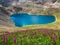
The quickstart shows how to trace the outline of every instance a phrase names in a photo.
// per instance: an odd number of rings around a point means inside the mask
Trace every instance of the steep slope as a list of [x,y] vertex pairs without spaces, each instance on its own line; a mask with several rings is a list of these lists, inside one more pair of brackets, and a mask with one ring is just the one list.
[[0,7],[0,26],[9,26],[10,27],[15,25],[13,23],[10,19],[10,15],[8,11],[6,11],[4,7]]

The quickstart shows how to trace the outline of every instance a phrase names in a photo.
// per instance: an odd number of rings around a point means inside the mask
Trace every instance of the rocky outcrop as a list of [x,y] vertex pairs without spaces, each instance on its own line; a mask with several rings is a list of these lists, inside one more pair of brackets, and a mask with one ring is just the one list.
[[43,5],[48,2],[49,3],[54,3],[58,0],[32,0],[33,2],[37,2]]
[[17,13],[23,10],[21,7],[11,6],[8,7],[0,6],[0,26],[8,26],[6,27],[10,26],[8,27],[14,27],[15,26],[13,22],[10,18],[10,17],[12,14]]

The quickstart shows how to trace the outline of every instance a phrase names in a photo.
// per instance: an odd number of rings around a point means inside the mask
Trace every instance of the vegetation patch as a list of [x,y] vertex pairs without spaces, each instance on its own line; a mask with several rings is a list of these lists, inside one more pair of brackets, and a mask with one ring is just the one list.
[[0,45],[60,45],[60,31],[51,29],[50,30],[46,29],[36,29],[38,30],[34,29],[35,30],[22,30],[15,32],[1,32],[4,34],[0,35]]

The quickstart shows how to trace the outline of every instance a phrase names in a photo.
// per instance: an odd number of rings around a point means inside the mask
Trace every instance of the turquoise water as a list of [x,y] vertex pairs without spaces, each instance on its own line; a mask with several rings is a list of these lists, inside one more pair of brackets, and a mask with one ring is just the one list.
[[22,27],[27,25],[31,25],[40,24],[46,24],[54,22],[56,20],[55,16],[49,15],[33,15],[35,14],[31,15],[33,14],[22,13],[20,14],[15,14],[11,15],[10,19],[12,20],[17,27]]

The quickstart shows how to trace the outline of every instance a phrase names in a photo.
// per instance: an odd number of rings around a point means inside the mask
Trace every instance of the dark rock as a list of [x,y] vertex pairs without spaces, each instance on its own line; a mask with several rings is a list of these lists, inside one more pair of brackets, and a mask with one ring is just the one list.
[[16,12],[22,11],[23,10],[22,7],[12,7],[14,8]]

